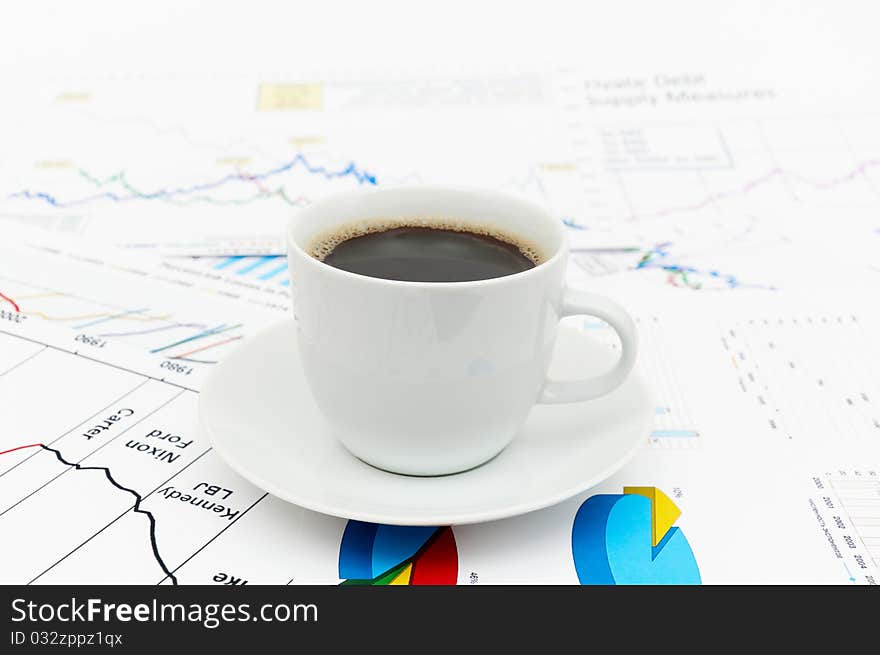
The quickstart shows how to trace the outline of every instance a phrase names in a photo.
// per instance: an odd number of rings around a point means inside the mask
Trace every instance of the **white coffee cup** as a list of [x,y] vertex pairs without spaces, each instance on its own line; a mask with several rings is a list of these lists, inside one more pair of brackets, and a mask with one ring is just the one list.
[[[566,287],[567,239],[563,223],[544,208],[500,192],[461,188],[417,186],[342,193],[323,199],[299,211],[288,228],[287,237],[299,350],[306,379],[331,431],[352,454],[377,468],[410,475],[437,475],[465,471],[492,459],[511,442],[535,403],[564,403],[584,401],[609,393],[622,383],[635,364],[638,336],[629,313],[609,298]],[[411,219],[421,225],[453,222],[492,229],[532,245],[542,256],[542,263],[522,273],[479,281],[428,283],[381,279],[345,271],[321,262],[309,252],[319,237],[347,228],[392,219]],[[554,381],[546,378],[561,317],[590,314],[612,325],[622,344],[620,360],[610,371],[576,381]],[[583,426],[586,439],[591,426]]]

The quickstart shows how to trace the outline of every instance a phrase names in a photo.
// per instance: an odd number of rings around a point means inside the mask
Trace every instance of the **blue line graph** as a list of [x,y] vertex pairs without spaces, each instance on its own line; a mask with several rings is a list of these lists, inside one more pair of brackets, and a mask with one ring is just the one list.
[[71,326],[75,329],[81,329],[94,326],[106,322],[122,317],[146,312],[150,308],[143,308],[139,309],[136,309],[124,311],[110,316],[99,318],[79,325]]
[[572,229],[580,231],[588,230],[588,227],[578,223],[572,218],[568,217],[564,217],[561,219],[564,225]]
[[149,351],[152,354],[158,353],[173,347],[209,336],[211,336],[241,327],[241,324],[231,325],[222,324],[212,328],[208,329],[192,336],[188,337]]
[[109,200],[115,202],[124,202],[134,200],[170,199],[179,196],[186,196],[201,192],[213,190],[234,182],[244,182],[251,183],[269,179],[298,167],[310,174],[329,180],[351,177],[360,184],[376,185],[377,181],[374,175],[360,168],[353,162],[338,170],[331,170],[324,166],[311,164],[302,153],[298,153],[293,159],[281,165],[261,173],[249,174],[239,172],[228,174],[210,182],[181,187],[164,188],[150,192],[141,192],[127,187],[129,193],[121,194],[110,190],[72,200],[62,200],[49,193],[41,191],[21,190],[8,195],[10,199],[19,198],[44,202],[52,206],[61,208],[78,206],[101,200]]
[[158,327],[140,330],[118,332],[114,332],[98,334],[99,337],[113,337],[136,336],[156,333],[168,330],[184,328],[190,328],[203,329],[207,327],[205,324],[197,323],[178,323],[177,322]]

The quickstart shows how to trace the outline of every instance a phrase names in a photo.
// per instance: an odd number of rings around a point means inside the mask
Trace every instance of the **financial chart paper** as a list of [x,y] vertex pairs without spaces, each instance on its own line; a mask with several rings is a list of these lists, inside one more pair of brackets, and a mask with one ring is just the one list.
[[[874,299],[880,294],[880,118],[866,109],[856,112],[795,102],[801,95],[770,75],[751,78],[719,72],[650,71],[609,76],[572,70],[476,77],[405,77],[368,80],[239,79],[235,84],[203,84],[199,111],[187,116],[178,101],[194,88],[192,81],[65,81],[43,96],[41,108],[63,134],[26,148],[26,130],[11,139],[2,164],[0,271],[0,401],[6,412],[0,435],[0,537],[7,546],[0,581],[30,583],[256,584],[769,583],[875,584],[880,564],[880,318]],[[616,297],[634,314],[641,341],[638,370],[653,391],[655,419],[636,458],[600,486],[547,510],[487,524],[420,528],[366,524],[317,514],[274,499],[233,473],[215,456],[197,423],[197,395],[204,378],[237,344],[291,312],[290,281],[278,234],[293,208],[332,190],[415,181],[461,182],[522,193],[552,207],[567,227],[571,247],[570,284]],[[613,350],[620,345],[602,321],[578,316],[576,327]],[[107,133],[95,150],[82,144]]]
[[0,215],[75,231],[106,242],[182,254],[280,254],[284,247],[279,235],[295,209],[324,195],[341,190],[418,183],[469,184],[511,191],[546,203],[563,202],[578,188],[563,123],[559,120],[553,76],[539,71],[513,74],[414,77],[402,74],[372,78],[196,78],[188,80],[67,80],[29,91],[30,102],[10,110],[23,112],[2,132],[5,152],[0,172],[4,181]]

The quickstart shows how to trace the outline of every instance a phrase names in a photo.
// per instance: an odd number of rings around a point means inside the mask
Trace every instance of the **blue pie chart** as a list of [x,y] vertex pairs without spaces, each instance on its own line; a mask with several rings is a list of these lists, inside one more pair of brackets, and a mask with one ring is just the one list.
[[572,531],[572,550],[576,572],[581,585],[652,584],[656,585],[679,584],[693,585],[701,583],[699,568],[690,544],[681,529],[670,524],[681,514],[675,504],[658,489],[652,487],[626,488],[625,494],[595,495],[583,502],[576,515]]

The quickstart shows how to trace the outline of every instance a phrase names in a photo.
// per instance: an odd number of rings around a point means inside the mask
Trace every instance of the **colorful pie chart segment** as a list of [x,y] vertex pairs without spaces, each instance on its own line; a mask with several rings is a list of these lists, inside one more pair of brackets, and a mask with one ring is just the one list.
[[572,533],[572,549],[575,567],[580,583],[585,585],[644,584],[701,584],[701,579],[697,562],[690,545],[683,532],[674,525],[681,512],[671,499],[656,487],[625,487],[623,495],[594,495],[583,502],[575,517]]
[[339,577],[344,579],[343,585],[453,585],[457,583],[458,571],[458,554],[453,531],[448,527],[397,526],[368,523],[351,520],[346,526],[341,543],[339,559]]

